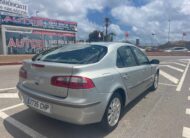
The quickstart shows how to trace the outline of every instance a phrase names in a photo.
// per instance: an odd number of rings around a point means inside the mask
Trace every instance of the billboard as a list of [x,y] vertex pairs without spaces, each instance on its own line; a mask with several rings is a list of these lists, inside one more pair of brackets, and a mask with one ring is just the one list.
[[42,50],[47,49],[53,47],[62,46],[68,43],[74,43],[75,37],[75,35],[70,33],[61,33],[35,30],[33,30],[32,33],[11,32],[5,32],[6,40],[6,45],[8,54],[34,54],[39,52]]
[[75,22],[69,22],[60,20],[56,20],[45,18],[34,17],[28,18],[21,17],[17,17],[5,15],[0,15],[0,24],[9,25],[19,26],[26,27],[32,27],[45,29],[60,30],[65,31],[69,31],[76,32],[77,30],[77,23]]
[[16,14],[24,16],[27,16],[28,14],[28,5],[24,4],[23,4],[20,2],[13,1],[9,0],[0,0],[0,11],[3,11]]
[[77,29],[77,23],[75,22],[71,22],[59,20],[50,19],[46,18],[36,17],[31,17],[32,26],[35,27],[47,29],[63,30],[68,31],[75,31],[76,33]]

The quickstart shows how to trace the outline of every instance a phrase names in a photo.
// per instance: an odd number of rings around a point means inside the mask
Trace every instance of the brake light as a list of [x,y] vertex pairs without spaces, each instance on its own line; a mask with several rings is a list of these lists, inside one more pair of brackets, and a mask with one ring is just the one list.
[[19,71],[19,77],[26,79],[27,77],[27,72],[22,66]]
[[79,76],[54,76],[56,77],[52,77],[51,82],[52,85],[55,86],[68,88],[75,89],[90,89],[95,87],[95,86],[92,80],[88,78]]

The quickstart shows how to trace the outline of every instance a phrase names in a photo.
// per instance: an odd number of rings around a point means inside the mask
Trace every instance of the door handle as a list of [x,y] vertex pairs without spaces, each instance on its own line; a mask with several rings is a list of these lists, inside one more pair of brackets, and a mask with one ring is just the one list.
[[126,74],[124,75],[123,76],[124,79],[128,79],[128,75]]
[[143,71],[147,71],[147,68],[146,68],[144,69],[143,70]]

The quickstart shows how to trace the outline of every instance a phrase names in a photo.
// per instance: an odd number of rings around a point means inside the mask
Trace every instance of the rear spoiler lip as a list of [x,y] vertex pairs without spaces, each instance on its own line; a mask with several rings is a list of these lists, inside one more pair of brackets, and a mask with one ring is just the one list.
[[42,68],[46,66],[42,64],[40,64],[32,63],[32,64],[33,67],[37,67]]

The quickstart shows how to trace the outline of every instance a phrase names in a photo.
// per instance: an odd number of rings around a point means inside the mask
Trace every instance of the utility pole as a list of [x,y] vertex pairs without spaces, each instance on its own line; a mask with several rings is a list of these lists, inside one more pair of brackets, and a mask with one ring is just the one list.
[[37,18],[39,12],[41,11],[37,10],[35,12]]
[[182,34],[182,40],[183,42],[185,35],[186,37],[186,33],[184,31]]
[[155,35],[157,34],[153,33],[152,34],[152,46],[154,46]]
[[170,40],[170,30],[171,18],[169,16],[168,25],[168,44]]
[[107,16],[105,19],[105,26],[106,28],[105,41],[109,40],[108,39],[108,28],[110,24],[110,20]]

